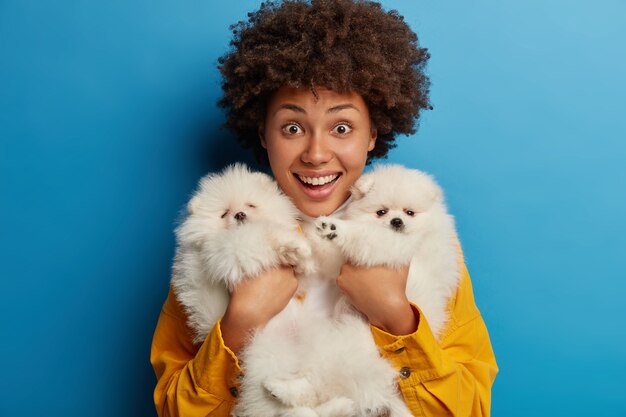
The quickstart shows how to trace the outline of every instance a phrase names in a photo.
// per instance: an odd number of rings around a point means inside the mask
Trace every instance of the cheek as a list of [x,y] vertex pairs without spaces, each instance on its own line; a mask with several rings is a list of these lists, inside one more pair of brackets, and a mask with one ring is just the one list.
[[266,149],[270,164],[275,176],[287,166],[291,164],[294,158],[295,153],[293,147],[283,141],[284,142],[272,139],[268,139]]
[[423,227],[419,224],[423,222],[423,218],[412,217],[414,218],[409,218],[405,219],[405,222],[407,231],[415,233],[416,232],[423,228]]
[[335,152],[341,160],[345,167],[358,171],[359,174],[364,169],[367,158],[367,144],[361,141],[351,141],[353,142],[341,144]]
[[375,214],[370,214],[367,216],[367,220],[381,226],[386,226],[390,219],[389,217],[385,216],[380,217],[374,213]]

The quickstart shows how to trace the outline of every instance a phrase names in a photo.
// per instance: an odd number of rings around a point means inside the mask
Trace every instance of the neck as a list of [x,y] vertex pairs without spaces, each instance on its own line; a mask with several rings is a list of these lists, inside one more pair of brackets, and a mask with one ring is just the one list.
[[[346,207],[352,199],[350,195],[340,206],[327,216],[332,217],[342,216],[341,215]],[[300,213],[299,218],[300,218],[302,223],[310,223],[314,221],[317,217],[312,217],[307,215],[303,213]],[[322,216],[317,216],[320,217]]]

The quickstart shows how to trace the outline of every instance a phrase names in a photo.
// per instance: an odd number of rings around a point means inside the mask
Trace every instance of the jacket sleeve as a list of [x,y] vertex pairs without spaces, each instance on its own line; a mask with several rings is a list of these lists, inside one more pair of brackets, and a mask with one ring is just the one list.
[[459,286],[455,295],[449,303],[451,318],[439,344],[434,337],[426,320],[417,306],[413,306],[415,313],[419,315],[419,324],[415,333],[404,336],[394,336],[372,326],[372,333],[382,355],[389,360],[398,371],[399,387],[409,408],[415,416],[490,416],[491,388],[498,370],[486,327],[478,309],[475,304],[469,274],[463,262]]
[[193,346],[191,333],[186,324],[184,313],[171,288],[168,297],[163,305],[153,339],[151,351],[151,362],[157,377],[157,383],[154,393],[154,400],[159,417],[176,417],[181,416],[190,417],[203,416],[228,417],[238,392],[237,379],[241,372],[236,356],[225,345],[221,336],[220,323],[218,322],[201,345]]

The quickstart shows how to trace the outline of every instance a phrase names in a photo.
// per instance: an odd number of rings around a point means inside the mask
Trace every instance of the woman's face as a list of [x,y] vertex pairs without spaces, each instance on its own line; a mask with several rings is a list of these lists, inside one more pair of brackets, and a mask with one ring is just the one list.
[[268,104],[265,125],[259,129],[262,144],[267,151],[271,168],[280,187],[290,197],[301,212],[312,217],[330,214],[348,198],[350,187],[361,175],[367,159],[367,152],[375,148],[376,130],[372,129],[368,109],[362,97],[355,93],[339,93],[323,88],[317,89],[318,98],[308,89],[282,87],[273,95]]

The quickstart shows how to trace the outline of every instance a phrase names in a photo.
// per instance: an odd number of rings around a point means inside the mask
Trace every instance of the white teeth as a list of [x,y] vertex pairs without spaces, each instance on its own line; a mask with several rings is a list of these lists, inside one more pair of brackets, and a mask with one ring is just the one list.
[[307,184],[314,185],[322,185],[326,184],[334,180],[339,176],[336,174],[332,174],[334,175],[330,175],[322,177],[306,177],[298,175],[298,178],[303,182]]

